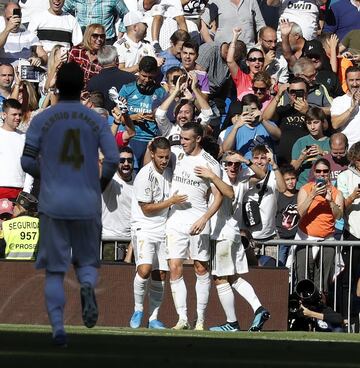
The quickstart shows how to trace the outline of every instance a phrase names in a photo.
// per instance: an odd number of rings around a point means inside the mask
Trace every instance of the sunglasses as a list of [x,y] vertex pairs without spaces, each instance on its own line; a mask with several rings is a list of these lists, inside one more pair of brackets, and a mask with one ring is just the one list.
[[253,86],[252,89],[254,93],[265,93],[267,90],[267,88],[265,87],[260,88],[258,87]]
[[124,163],[127,161],[130,165],[131,164],[133,163],[133,158],[125,158],[121,157],[119,160],[119,162],[123,164]]
[[260,62],[264,62],[265,58],[263,57],[258,58],[254,57],[251,57],[247,59],[249,62],[254,62],[258,61]]
[[224,161],[224,165],[227,167],[232,167],[230,166],[239,167],[241,163],[240,162]]
[[95,33],[91,34],[91,37],[96,39],[97,38],[105,39],[105,34],[102,34]]
[[320,174],[321,173],[328,174],[330,170],[328,169],[323,169],[325,170],[319,169],[315,169],[315,173]]

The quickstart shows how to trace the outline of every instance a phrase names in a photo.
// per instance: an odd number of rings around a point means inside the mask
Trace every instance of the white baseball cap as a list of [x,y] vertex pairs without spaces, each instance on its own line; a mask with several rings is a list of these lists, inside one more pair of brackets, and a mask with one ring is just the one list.
[[145,19],[142,13],[138,11],[131,11],[124,15],[123,22],[124,26],[126,27],[139,23],[146,23],[145,20]]

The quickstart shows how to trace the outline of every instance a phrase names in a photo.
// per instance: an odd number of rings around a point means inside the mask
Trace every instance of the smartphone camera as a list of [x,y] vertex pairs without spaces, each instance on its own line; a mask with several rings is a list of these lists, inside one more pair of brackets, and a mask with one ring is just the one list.
[[325,179],[323,178],[317,178],[316,180],[316,184],[319,188],[320,187],[325,185]]
[[13,16],[16,16],[21,17],[21,9],[19,8],[14,8],[13,11]]

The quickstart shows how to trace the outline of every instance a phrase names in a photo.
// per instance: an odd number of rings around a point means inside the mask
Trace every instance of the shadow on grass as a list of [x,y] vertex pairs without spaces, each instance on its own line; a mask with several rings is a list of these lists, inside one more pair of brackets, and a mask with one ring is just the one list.
[[359,344],[348,342],[286,341],[221,338],[210,338],[175,336],[107,335],[87,334],[69,334],[69,347],[65,349],[52,347],[50,333],[29,332],[21,331],[2,331],[0,335],[0,363],[2,368],[30,366],[54,368],[59,367],[66,368],[95,367],[99,368],[124,367],[150,367],[165,368],[180,367],[184,368],[193,367],[215,367],[219,368],[228,367],[347,367],[360,367]]

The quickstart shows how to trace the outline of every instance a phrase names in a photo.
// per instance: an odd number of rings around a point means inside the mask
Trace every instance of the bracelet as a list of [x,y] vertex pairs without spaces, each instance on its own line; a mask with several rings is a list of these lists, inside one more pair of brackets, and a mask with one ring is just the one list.
[[122,124],[120,123],[118,123],[114,121],[113,124],[117,125],[118,126]]
[[249,166],[253,165],[253,163],[250,159],[249,162],[244,164],[249,167],[251,167]]

